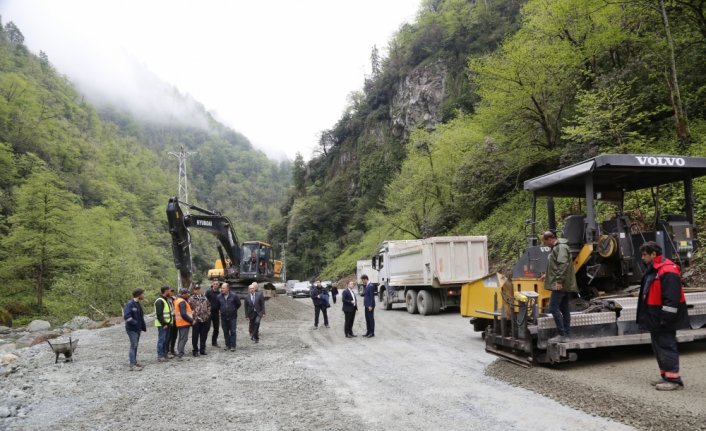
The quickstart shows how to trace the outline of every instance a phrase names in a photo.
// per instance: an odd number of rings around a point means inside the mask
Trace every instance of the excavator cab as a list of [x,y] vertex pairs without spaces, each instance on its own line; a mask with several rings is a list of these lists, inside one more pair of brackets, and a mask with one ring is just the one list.
[[247,241],[242,244],[242,250],[241,255],[243,258],[240,264],[240,271],[241,277],[251,278],[258,282],[261,279],[271,279],[275,277],[274,270],[274,263],[272,246],[268,243],[257,241]]

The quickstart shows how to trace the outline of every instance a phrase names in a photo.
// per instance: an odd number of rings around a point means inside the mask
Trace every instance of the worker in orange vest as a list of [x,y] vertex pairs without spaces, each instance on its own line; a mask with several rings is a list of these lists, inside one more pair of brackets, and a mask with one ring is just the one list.
[[186,343],[188,339],[189,329],[193,323],[193,314],[192,309],[188,301],[189,297],[189,289],[183,288],[179,291],[179,296],[174,300],[175,322],[178,331],[177,352],[177,359],[182,360],[184,353]]

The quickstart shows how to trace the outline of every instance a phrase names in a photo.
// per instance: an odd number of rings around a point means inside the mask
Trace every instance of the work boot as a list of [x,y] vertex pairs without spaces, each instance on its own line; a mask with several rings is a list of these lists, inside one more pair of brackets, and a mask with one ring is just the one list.
[[655,388],[660,391],[668,391],[679,390],[683,389],[683,385],[674,382],[668,381],[664,381],[655,385]]
[[193,353],[192,353],[194,357],[198,357],[199,356],[199,352],[197,351],[193,351]]
[[651,386],[656,386],[656,385],[667,381],[663,378],[661,378],[657,380],[654,380],[650,382]]
[[547,341],[554,343],[561,343],[569,341],[569,337],[562,335],[558,335],[556,336],[551,338]]
[[215,347],[220,348],[220,345],[216,342],[212,342],[212,346]]
[[207,352],[205,350],[201,350],[200,353],[200,355],[205,356],[203,355],[207,355]]
[[142,371],[143,369],[143,367],[138,365],[130,365],[130,371]]

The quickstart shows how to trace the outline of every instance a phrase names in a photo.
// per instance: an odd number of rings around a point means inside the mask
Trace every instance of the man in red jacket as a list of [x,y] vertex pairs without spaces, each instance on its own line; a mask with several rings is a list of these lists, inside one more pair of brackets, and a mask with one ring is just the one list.
[[679,374],[679,356],[677,348],[676,331],[680,329],[689,328],[689,324],[685,297],[682,287],[679,266],[663,257],[661,247],[653,241],[648,241],[640,247],[641,258],[647,266],[647,271],[643,277],[638,300],[636,321],[641,328],[649,331],[651,335],[652,346],[660,369],[661,378],[653,383],[657,390],[669,391],[683,389],[684,384]]

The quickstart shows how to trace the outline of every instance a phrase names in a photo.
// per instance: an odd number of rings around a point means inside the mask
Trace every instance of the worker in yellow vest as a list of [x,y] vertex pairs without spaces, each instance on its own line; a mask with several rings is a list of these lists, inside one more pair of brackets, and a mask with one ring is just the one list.
[[192,309],[188,301],[189,297],[189,289],[183,288],[179,291],[179,296],[174,301],[175,324],[178,330],[177,353],[177,359],[182,360],[184,353],[186,342],[187,342],[190,328],[193,323],[193,314]]
[[158,330],[157,351],[159,363],[167,360],[167,356],[169,339],[170,328],[173,323],[173,311],[169,299],[171,295],[171,288],[168,286],[162,286],[160,290],[160,295],[154,302],[156,317],[154,323]]

